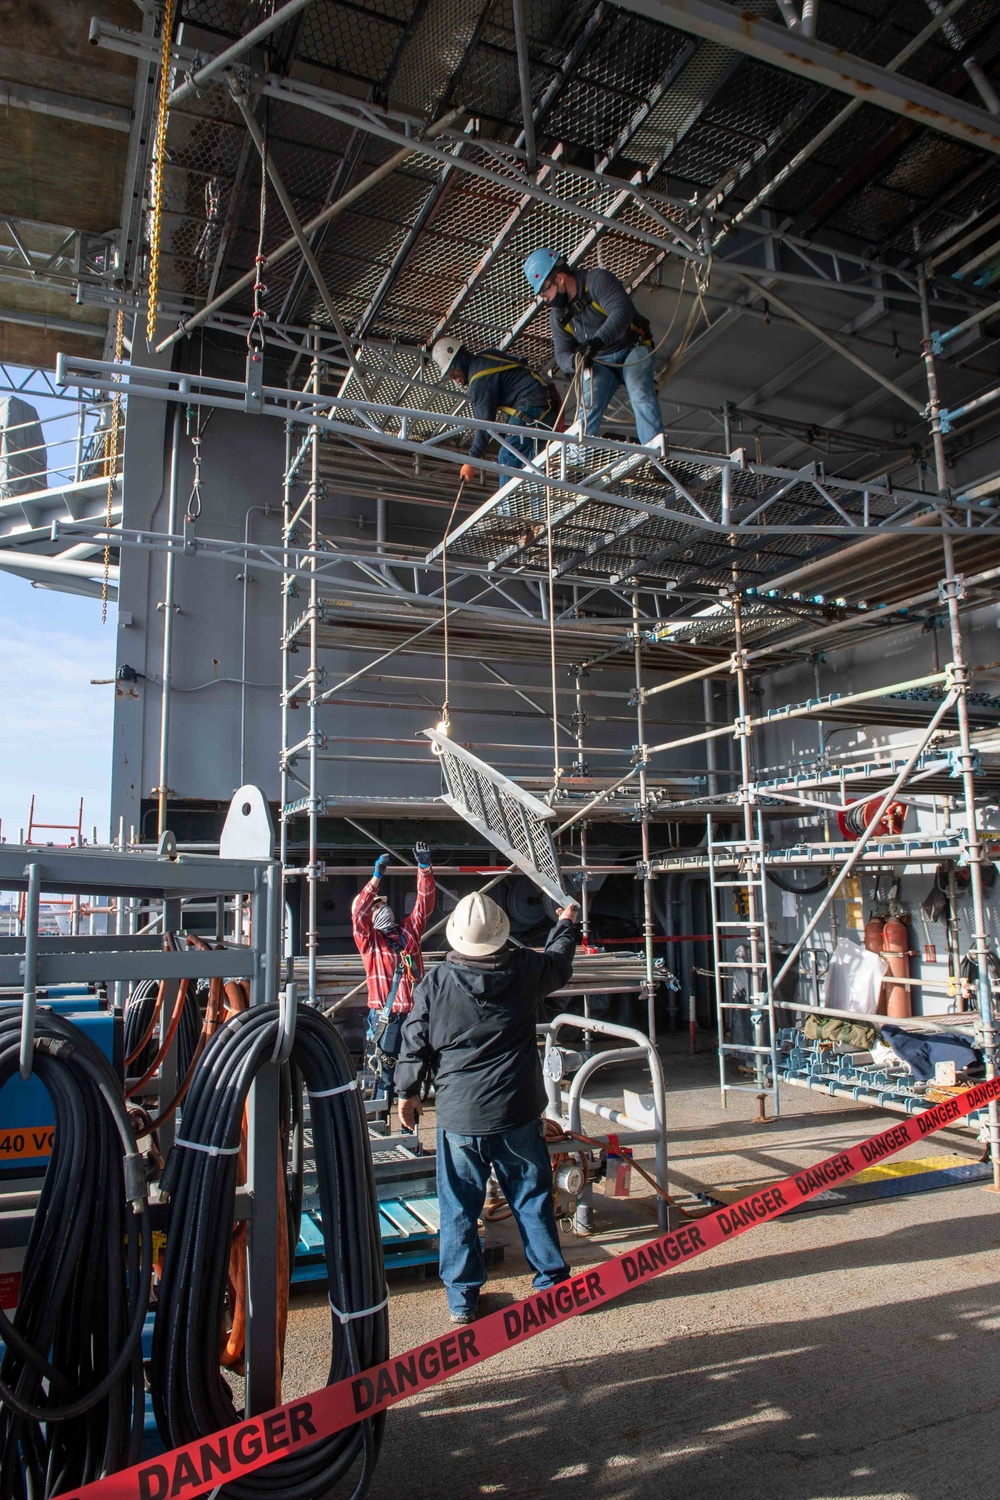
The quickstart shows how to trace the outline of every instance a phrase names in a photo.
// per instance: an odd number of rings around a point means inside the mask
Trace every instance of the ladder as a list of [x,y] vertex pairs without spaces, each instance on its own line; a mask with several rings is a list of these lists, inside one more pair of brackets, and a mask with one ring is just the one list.
[[[750,1092],[758,1097],[761,1119],[766,1119],[766,1104],[769,1097],[774,1117],[779,1113],[777,1057],[775,1047],[775,1024],[763,833],[758,812],[756,840],[715,842],[709,816],[707,842],[721,1096],[723,1107],[727,1107],[730,1092]],[[731,1039],[737,1017],[748,1017],[751,1039],[740,1041]],[[754,1081],[733,1081],[740,1059],[751,1064]]]

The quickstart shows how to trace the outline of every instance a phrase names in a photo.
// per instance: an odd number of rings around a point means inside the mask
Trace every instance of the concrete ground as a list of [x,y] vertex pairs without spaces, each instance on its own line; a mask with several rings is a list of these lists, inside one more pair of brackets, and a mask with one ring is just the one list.
[[[621,1500],[720,1500],[729,1493],[754,1500],[938,1500],[997,1493],[997,1421],[1000,1414],[1000,1288],[997,1283],[1000,1200],[979,1183],[792,1216],[760,1227],[586,1317],[578,1317],[391,1410],[370,1500],[442,1500],[491,1495],[520,1500],[565,1496]],[[682,1191],[778,1178],[884,1129],[896,1117],[807,1091],[787,1090],[778,1122],[759,1126],[753,1096],[736,1095],[725,1113],[719,1107],[715,1058],[667,1047],[671,1188]],[[564,1236],[566,1257],[575,1270],[596,1264],[655,1233],[652,1199],[636,1195],[627,1202],[596,1198],[598,1235],[590,1241]],[[285,1399],[324,1384],[330,1318],[322,1292],[293,1300],[286,1360]],[[436,1277],[394,1274],[390,1281],[391,1348],[400,1352],[448,1328],[444,1293]],[[485,1312],[528,1293],[531,1282],[510,1222],[489,1229],[506,1246],[504,1262],[484,1293]],[[979,1151],[969,1133],[940,1132],[902,1154],[919,1158],[956,1151],[975,1161]],[[605,1088],[631,1080],[608,1069]]]

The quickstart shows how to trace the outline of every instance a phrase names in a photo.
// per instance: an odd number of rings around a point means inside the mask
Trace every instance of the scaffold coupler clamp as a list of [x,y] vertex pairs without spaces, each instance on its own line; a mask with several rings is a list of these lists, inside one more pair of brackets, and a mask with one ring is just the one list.
[[733,651],[730,658],[730,673],[735,674],[741,671],[747,671],[749,666],[748,654],[746,648]]
[[975,774],[979,774],[982,768],[981,755],[977,749],[971,749],[967,754],[959,749],[949,749],[946,753],[949,766],[949,776],[954,779],[961,779],[966,769]]
[[960,601],[964,599],[966,594],[966,583],[964,574],[958,573],[951,577],[943,579],[938,583],[938,596],[941,603],[946,604],[953,599]]
[[738,788],[737,795],[738,804],[751,806],[756,805],[759,799],[758,784],[752,781],[742,785]]
[[633,765],[638,769],[644,769],[648,767],[649,761],[648,747],[644,744],[640,745],[633,745],[631,760]]
[[748,715],[738,715],[734,722],[734,731],[733,738],[737,740],[751,737],[753,732],[753,724],[752,717]]
[[655,872],[651,861],[646,861],[638,860],[635,867],[637,879],[644,880],[651,878]]

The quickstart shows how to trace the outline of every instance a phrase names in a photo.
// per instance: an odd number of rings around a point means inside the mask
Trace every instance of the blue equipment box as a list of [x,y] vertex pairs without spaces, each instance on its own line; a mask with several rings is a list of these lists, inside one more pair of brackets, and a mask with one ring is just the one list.
[[[38,1176],[46,1167],[52,1148],[54,1116],[51,1101],[45,1086],[36,1076],[22,1081],[16,1073],[0,1090],[0,1180]],[[39,999],[39,1009],[49,1009],[76,1025],[96,1044],[109,1060],[119,1077],[123,1077],[123,1024],[100,996],[80,994],[65,998]],[[21,999],[0,999],[0,1007],[21,1010]]]

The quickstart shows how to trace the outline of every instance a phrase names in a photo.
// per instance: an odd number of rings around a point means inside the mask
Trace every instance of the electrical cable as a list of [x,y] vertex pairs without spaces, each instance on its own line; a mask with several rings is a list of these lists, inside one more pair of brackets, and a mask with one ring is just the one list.
[[[153,1255],[144,1159],[137,1149],[119,1080],[102,1052],[80,1029],[55,1013],[37,1011],[33,1071],[51,1097],[54,1115],[54,1142],[32,1223],[13,1319],[0,1312],[0,1335],[6,1348],[0,1363],[0,1493],[4,1500],[42,1500],[89,1483],[139,1460],[143,1436],[144,1396],[141,1338],[149,1297]],[[0,1088],[18,1074],[21,1009],[12,1007],[0,1023]]]
[[[199,1061],[184,1108],[183,1139],[198,1149],[173,1146],[160,1184],[172,1204],[153,1339],[150,1380],[154,1410],[163,1440],[172,1447],[201,1439],[240,1420],[231,1389],[219,1370],[219,1337],[223,1330],[243,1112],[253,1079],[270,1063],[279,1035],[280,1007],[273,1004],[252,1007],[233,1017],[212,1037]],[[336,1029],[318,1011],[300,1005],[287,1083],[292,1095],[299,1089],[298,1072],[309,1093],[331,1310],[332,1344],[329,1384],[356,1374],[388,1357],[388,1331],[385,1280],[368,1135],[354,1065]],[[361,1471],[351,1495],[357,1500],[368,1490],[380,1446],[384,1421],[381,1414],[270,1465],[266,1472],[225,1486],[231,1500],[312,1500],[327,1493],[361,1459]]]
[[[961,962],[960,978],[968,982],[972,993],[972,1003],[977,1012],[981,1009],[978,989],[979,967],[974,953],[970,951]],[[995,1006],[1000,992],[1000,959],[994,951],[987,951],[987,972]]]

